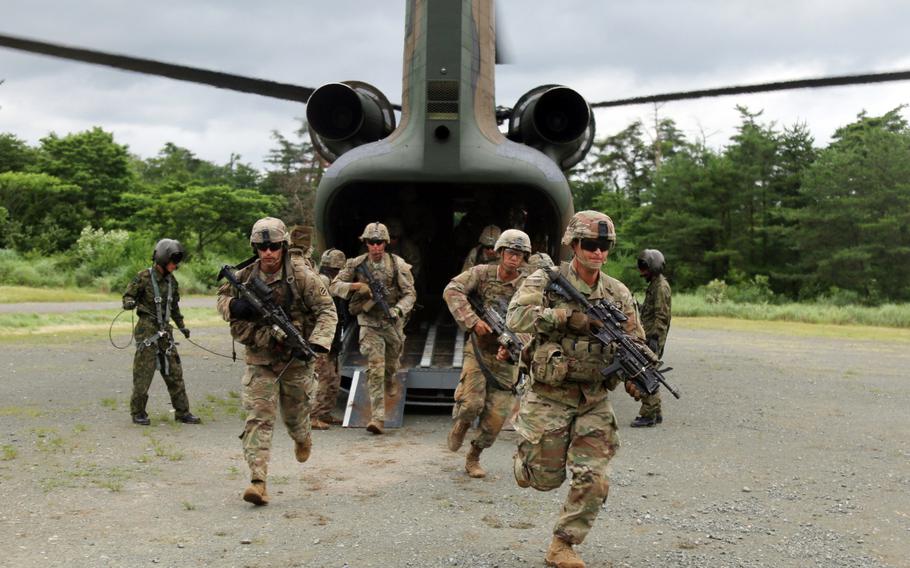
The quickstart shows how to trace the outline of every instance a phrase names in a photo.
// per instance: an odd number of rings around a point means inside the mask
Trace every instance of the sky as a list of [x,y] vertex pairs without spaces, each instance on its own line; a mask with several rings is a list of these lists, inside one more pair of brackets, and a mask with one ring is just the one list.
[[[812,77],[910,69],[910,44],[905,40],[910,2],[869,0],[726,0],[606,1],[498,0],[499,32],[514,62],[497,67],[496,92],[498,105],[512,106],[523,93],[540,84],[557,83],[575,88],[590,102],[684,90]],[[234,0],[136,0],[24,1],[0,0],[0,33],[314,87],[350,78],[374,84],[394,102],[400,102],[405,0],[273,0],[257,3]],[[223,165],[233,153],[259,169],[273,144],[272,131],[292,136],[306,110],[300,104],[40,56],[0,48],[0,130],[34,144],[51,131],[61,135],[100,126],[142,158],[154,157],[168,141],[189,149],[199,157]],[[638,118],[652,125],[655,113],[674,120],[690,139],[702,139],[717,149],[728,143],[739,121],[736,104],[763,111],[762,119],[784,127],[804,122],[822,147],[837,127],[853,121],[862,110],[877,116],[910,101],[910,81],[883,84],[737,96],[597,110],[596,115],[598,139],[620,131]]]

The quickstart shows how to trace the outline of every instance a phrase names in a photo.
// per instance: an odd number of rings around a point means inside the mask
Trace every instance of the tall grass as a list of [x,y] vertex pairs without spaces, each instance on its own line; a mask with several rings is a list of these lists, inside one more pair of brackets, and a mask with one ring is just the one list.
[[723,317],[752,320],[781,321],[822,324],[878,326],[885,327],[910,328],[910,304],[886,304],[874,307],[855,305],[836,305],[821,303],[782,303],[778,304],[756,303],[736,303],[728,301],[713,302],[698,294],[673,294],[673,317]]

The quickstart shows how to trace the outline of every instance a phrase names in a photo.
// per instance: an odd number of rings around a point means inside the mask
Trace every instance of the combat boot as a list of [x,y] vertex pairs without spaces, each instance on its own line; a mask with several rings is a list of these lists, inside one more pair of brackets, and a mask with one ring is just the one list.
[[545,557],[546,566],[553,566],[557,568],[585,568],[585,564],[573,549],[572,544],[554,535],[551,543]]
[[311,429],[316,430],[328,430],[331,426],[317,417],[311,417]]
[[145,412],[141,412],[143,413],[136,414],[132,416],[132,422],[137,425],[148,426],[150,425],[150,420],[148,416]]
[[174,420],[185,424],[201,424],[201,419],[189,412],[178,416],[176,414]]
[[452,427],[452,428],[448,435],[447,440],[448,449],[454,452],[459,450],[463,443],[466,434],[470,426],[469,422],[461,420],[456,420]]
[[652,417],[648,417],[640,416],[636,417],[631,424],[631,427],[651,427],[662,423],[662,415],[658,414],[658,415]]
[[243,500],[258,506],[269,504],[269,497],[267,493],[265,481],[252,481],[249,487],[243,492]]
[[295,456],[298,462],[302,463],[307,461],[310,456],[312,447],[312,440],[309,436],[302,442],[295,442]]
[[486,475],[486,471],[479,465],[479,459],[482,449],[472,444],[471,448],[466,457],[465,469],[469,476],[473,478],[484,478]]
[[384,421],[376,419],[371,419],[366,428],[367,431],[375,435],[380,435],[384,433]]
[[331,425],[343,425],[343,420],[340,419],[331,414],[327,414],[318,418],[325,423]]

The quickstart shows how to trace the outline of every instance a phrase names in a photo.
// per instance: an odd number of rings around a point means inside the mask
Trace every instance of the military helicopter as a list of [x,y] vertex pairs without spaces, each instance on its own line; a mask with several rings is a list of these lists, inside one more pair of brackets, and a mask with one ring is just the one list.
[[[395,105],[375,87],[361,81],[340,81],[316,89],[0,35],[0,46],[305,103],[308,128],[318,153],[330,164],[317,189],[315,206],[316,248],[338,247],[350,256],[359,253],[358,235],[368,221],[398,219],[421,250],[420,309],[411,323],[402,368],[406,376],[408,402],[418,404],[449,404],[459,373],[463,338],[447,315],[440,297],[445,283],[457,272],[464,255],[485,224],[521,228],[531,235],[535,249],[558,259],[565,256],[558,239],[573,212],[572,198],[564,172],[585,158],[595,138],[594,108],[756,92],[910,79],[910,72],[885,73],[780,82],[673,93],[591,104],[568,86],[547,84],[531,88],[510,108],[496,106],[494,88],[497,46],[493,0],[409,0],[406,5],[403,82],[400,105]],[[345,375],[350,378],[361,363],[354,355],[346,361]],[[504,134],[498,125],[508,123]]]

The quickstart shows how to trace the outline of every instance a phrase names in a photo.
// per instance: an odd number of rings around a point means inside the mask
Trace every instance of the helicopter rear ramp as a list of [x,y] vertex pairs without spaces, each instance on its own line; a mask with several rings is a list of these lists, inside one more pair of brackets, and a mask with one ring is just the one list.
[[[401,369],[396,376],[399,386],[398,393],[387,401],[386,414],[388,427],[400,427],[400,418],[397,425],[393,425],[392,412],[400,406],[402,415],[405,405],[428,407],[448,407],[454,403],[453,396],[460,377],[464,344],[464,335],[450,317],[440,317],[431,322],[425,321],[407,328],[405,345],[401,358]],[[345,348],[341,368],[342,388],[348,395],[345,413],[345,426],[365,426],[369,419],[369,405],[366,386],[366,359],[359,351],[356,329],[349,332],[351,338]],[[388,404],[395,400],[394,408]]]

